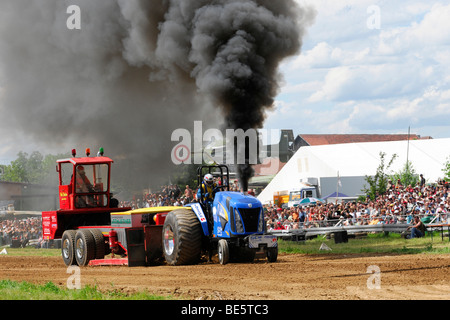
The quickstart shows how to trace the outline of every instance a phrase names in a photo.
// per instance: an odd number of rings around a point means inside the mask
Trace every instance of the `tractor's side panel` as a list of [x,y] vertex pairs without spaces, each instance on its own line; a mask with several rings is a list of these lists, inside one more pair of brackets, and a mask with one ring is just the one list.
[[61,238],[64,231],[69,230],[76,230],[82,227],[91,226],[106,226],[111,225],[110,211],[114,210],[117,211],[124,210],[121,208],[109,209],[106,211],[103,209],[93,208],[95,209],[75,210],[62,210],[42,212],[43,237],[48,240],[59,239]]
[[227,208],[221,203],[216,203],[213,207],[213,211],[214,227],[213,227],[215,235],[220,238],[229,238],[231,234],[231,228],[230,217],[231,217],[233,213],[228,211]]
[[73,198],[72,189],[70,185],[60,185],[59,188],[60,209],[65,210],[72,209],[73,207]]
[[58,230],[57,212],[55,211],[49,211],[45,212],[42,212],[42,217],[43,235],[43,239],[50,240],[56,239],[55,238],[55,236]]
[[200,204],[198,203],[194,203],[187,205],[187,206],[191,207],[194,212],[199,220],[201,224],[202,229],[205,236],[209,236],[210,235],[208,227],[208,223],[206,217]]

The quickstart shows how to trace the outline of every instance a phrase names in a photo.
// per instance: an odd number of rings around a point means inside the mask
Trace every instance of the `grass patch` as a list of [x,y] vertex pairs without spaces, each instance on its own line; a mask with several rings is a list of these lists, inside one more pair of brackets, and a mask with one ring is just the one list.
[[101,291],[95,286],[91,286],[87,285],[80,289],[69,289],[62,287],[60,287],[51,282],[49,282],[43,285],[34,284],[27,282],[20,282],[8,280],[0,280],[0,300],[170,300],[170,297],[158,296],[144,291],[132,293],[124,293],[118,290]]
[[[327,239],[324,235],[310,240],[298,242],[279,240],[279,253],[319,254],[350,254],[375,253],[398,254],[418,254],[422,253],[433,254],[450,254],[450,242],[445,237],[443,242],[439,234],[433,234],[433,241],[429,235],[423,238],[409,239],[402,239],[399,234],[392,233],[388,234],[378,233],[368,235],[362,238],[350,238],[347,243],[336,244],[333,239]],[[49,282],[43,285],[7,280],[0,280],[0,300],[172,300],[172,297],[158,296],[145,291],[129,293],[114,289],[101,291],[95,286],[87,285],[80,289],[71,289]],[[36,249],[32,247],[22,248],[12,248],[6,247],[9,256],[20,256],[61,257],[61,249]],[[333,250],[330,251],[318,250],[323,242]]]
[[[58,286],[51,282],[42,285],[26,282],[22,282],[7,280],[0,280],[0,300],[172,300],[171,296],[159,296],[145,291],[131,292],[123,292],[117,289],[106,290],[100,290],[95,286],[86,285],[79,289],[69,289],[64,286]],[[32,247],[20,248],[11,248],[7,245],[6,249],[9,256],[25,256],[48,257],[61,257],[61,249],[36,249]]]
[[44,257],[57,256],[61,256],[61,249],[37,249],[33,247],[29,246],[24,248],[11,248],[8,246],[2,246],[4,247],[0,247],[0,252],[4,248],[5,248],[9,256],[35,256]]
[[[446,254],[450,253],[450,242],[447,240],[442,241],[439,236],[434,236],[432,241],[429,235],[423,238],[405,239],[401,238],[399,234],[391,233],[388,236],[383,233],[369,234],[366,237],[355,239],[350,238],[347,243],[343,243],[335,244],[334,239],[327,239],[323,235],[311,240],[296,242],[279,240],[279,252],[286,253],[315,254],[326,254],[371,253],[385,253],[408,254],[430,253],[439,254]],[[325,243],[332,251],[319,250],[322,243]]]

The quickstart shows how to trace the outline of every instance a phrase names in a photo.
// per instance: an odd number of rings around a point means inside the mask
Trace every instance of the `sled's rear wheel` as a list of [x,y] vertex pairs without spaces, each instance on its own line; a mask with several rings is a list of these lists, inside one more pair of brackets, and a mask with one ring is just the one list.
[[77,263],[76,259],[75,258],[75,250],[74,248],[75,244],[75,240],[76,230],[67,230],[63,233],[61,243],[61,251],[63,259],[64,262],[66,266],[76,265]]
[[75,257],[77,262],[79,266],[87,266],[90,260],[95,259],[95,240],[92,234],[89,229],[81,229],[77,231],[75,238]]

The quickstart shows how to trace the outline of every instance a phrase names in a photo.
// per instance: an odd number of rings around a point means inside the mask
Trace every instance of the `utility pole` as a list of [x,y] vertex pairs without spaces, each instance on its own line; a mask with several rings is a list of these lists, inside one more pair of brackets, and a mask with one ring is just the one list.
[[407,172],[409,172],[409,149],[410,133],[410,125],[408,128],[408,135],[407,140],[408,138],[407,145],[407,152],[406,167]]

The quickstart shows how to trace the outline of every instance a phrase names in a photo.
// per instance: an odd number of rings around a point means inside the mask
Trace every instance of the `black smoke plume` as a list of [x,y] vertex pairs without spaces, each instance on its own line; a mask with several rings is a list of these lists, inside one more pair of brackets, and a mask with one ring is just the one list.
[[[196,120],[202,120],[211,127],[258,128],[263,125],[266,109],[272,107],[279,83],[278,65],[283,59],[299,53],[303,33],[314,17],[314,10],[297,7],[295,0],[123,0],[0,0],[0,111],[2,115],[2,134],[7,134],[10,141],[21,135],[40,148],[61,152],[74,148],[104,146],[106,154],[117,160],[119,170],[123,178],[139,187],[157,185],[167,179],[172,169],[170,155],[173,145],[170,138],[172,131],[178,128],[187,128]],[[81,30],[70,30],[66,26],[68,5],[78,5],[81,10]]]
[[[265,111],[273,106],[275,97],[278,92],[280,76],[278,70],[280,62],[287,57],[299,53],[303,33],[312,16],[310,12],[301,11],[294,1],[249,0],[245,1],[197,1],[197,5],[186,11],[184,1],[173,1],[168,15],[169,21],[162,25],[162,36],[166,36],[171,32],[166,32],[165,25],[173,26],[171,17],[183,16],[188,23],[181,27],[187,29],[190,36],[190,63],[194,63],[191,73],[195,78],[198,88],[213,99],[213,103],[223,107],[225,118],[225,124],[227,128],[244,130],[262,128],[265,117]],[[253,170],[246,157],[246,163],[237,165],[237,169],[243,191],[247,191],[248,181],[253,174]],[[245,144],[235,148],[237,153],[246,152]]]

